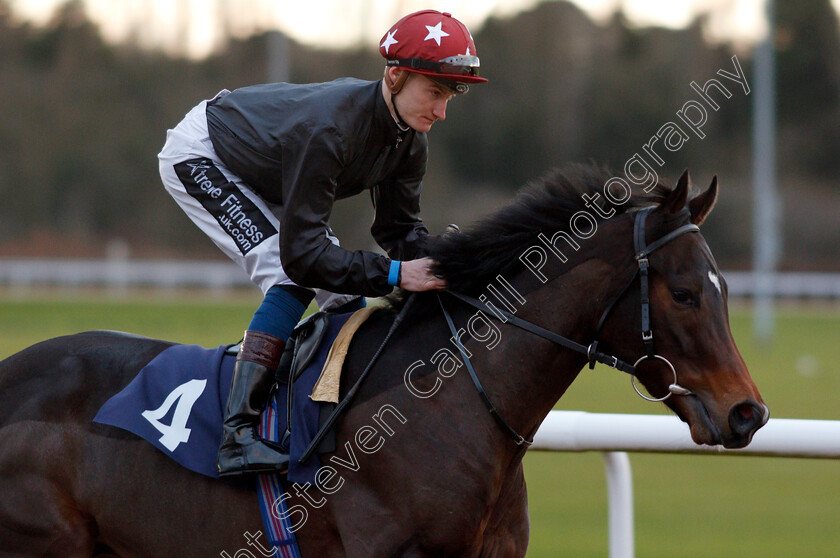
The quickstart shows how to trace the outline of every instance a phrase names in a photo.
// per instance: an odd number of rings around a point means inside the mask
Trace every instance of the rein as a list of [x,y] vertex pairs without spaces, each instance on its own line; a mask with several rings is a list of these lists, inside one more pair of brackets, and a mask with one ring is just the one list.
[[[497,421],[513,438],[518,446],[531,446],[533,442],[533,438],[527,439],[515,431],[501,416],[494,407],[482,385],[469,359],[468,354],[462,344],[459,337],[450,314],[445,307],[439,293],[438,292],[437,298],[451,332],[453,333],[453,340],[457,346],[461,354],[470,376],[484,404],[490,413]],[[474,299],[453,292],[449,293],[471,304]],[[479,300],[475,302],[482,304]]]
[[416,297],[415,293],[411,293],[390,328],[377,350],[371,358],[368,364],[354,384],[340,402],[333,410],[314,437],[298,461],[305,464],[311,457],[327,433],[335,424],[341,414],[353,399],[394,333],[403,321],[414,301]]
[[[646,217],[655,208],[651,207],[636,212],[634,223],[634,249],[638,266],[630,279],[601,315],[596,331],[595,339],[587,346],[562,336],[526,320],[517,317],[504,309],[495,307],[492,312],[485,303],[475,298],[452,291],[445,292],[471,306],[492,316],[503,317],[504,323],[512,325],[586,356],[591,370],[597,361],[632,376],[632,385],[637,394],[646,400],[654,402],[663,401],[672,395],[692,395],[691,391],[678,384],[676,369],[664,356],[656,354],[653,333],[650,323],[649,264],[649,255],[681,235],[701,231],[697,225],[689,224],[681,226],[647,245],[645,229]],[[629,290],[638,275],[640,279],[641,317],[641,329],[642,339],[647,352],[632,365],[619,359],[615,356],[598,351],[598,338],[607,318],[617,304]],[[668,387],[668,393],[659,399],[644,395],[635,384],[638,364],[648,359],[662,360],[672,371],[675,380]],[[438,292],[438,300],[445,318],[472,380],[487,410],[512,437],[517,445],[526,447],[532,445],[533,439],[527,439],[515,431],[499,414],[487,395],[469,359],[468,354],[461,343],[457,329]]]

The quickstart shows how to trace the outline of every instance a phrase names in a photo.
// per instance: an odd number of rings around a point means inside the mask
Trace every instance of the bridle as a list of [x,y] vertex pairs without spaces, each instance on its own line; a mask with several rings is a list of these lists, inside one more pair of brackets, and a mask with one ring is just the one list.
[[[649,244],[646,240],[645,222],[647,217],[655,208],[649,207],[635,212],[634,223],[634,249],[637,265],[632,276],[603,312],[596,329],[595,339],[588,345],[581,344],[520,318],[505,310],[494,306],[492,311],[486,303],[472,297],[451,291],[444,292],[492,316],[504,318],[504,323],[515,326],[586,356],[591,369],[598,362],[631,375],[632,387],[640,397],[653,402],[663,401],[672,395],[692,395],[691,391],[678,384],[676,369],[668,359],[656,353],[653,332],[650,324],[649,255],[683,234],[699,232],[699,226],[692,224],[686,224],[675,229]],[[619,301],[623,299],[638,276],[640,281],[641,317],[641,335],[647,353],[631,364],[598,350],[598,338],[608,317]],[[438,300],[449,328],[453,335],[453,340],[458,348],[468,372],[484,404],[490,413],[513,438],[518,446],[530,446],[534,440],[521,436],[502,418],[488,397],[471,363],[452,319],[439,293]],[[655,359],[663,361],[673,373],[674,381],[669,385],[667,394],[659,399],[644,395],[636,385],[637,367],[646,359]]]

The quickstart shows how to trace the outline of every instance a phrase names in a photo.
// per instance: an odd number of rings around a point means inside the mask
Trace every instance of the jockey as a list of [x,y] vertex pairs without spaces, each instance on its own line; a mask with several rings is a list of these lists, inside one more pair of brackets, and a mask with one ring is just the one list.
[[[222,92],[194,107],[174,129],[169,130],[159,158],[163,186],[198,227],[260,287],[265,297],[244,334],[226,407],[218,465],[220,476],[286,471],[289,458],[280,447],[260,438],[255,430],[275,382],[275,373],[287,339],[313,298],[321,310],[350,311],[365,306],[365,296],[386,296],[395,286],[412,292],[444,288],[445,283],[430,271],[433,263],[422,250],[429,233],[420,217],[419,199],[427,160],[427,133],[435,121],[444,119],[449,99],[486,80],[478,76],[479,59],[468,28],[449,14],[426,9],[401,18],[382,38],[379,51],[387,60],[383,79],[373,82],[347,78],[325,83],[301,85],[281,83],[257,85]],[[334,201],[369,190],[376,211],[370,233],[388,255],[342,249],[328,224]]]

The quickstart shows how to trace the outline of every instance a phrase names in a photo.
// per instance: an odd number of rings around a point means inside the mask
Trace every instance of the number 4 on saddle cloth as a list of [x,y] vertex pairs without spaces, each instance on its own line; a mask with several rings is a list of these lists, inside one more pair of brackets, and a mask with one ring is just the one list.
[[[144,367],[130,384],[106,402],[95,417],[95,422],[125,429],[139,436],[188,469],[212,477],[218,477],[216,461],[222,433],[223,409],[229,394],[237,347],[226,346],[210,349],[195,345],[175,345],[164,350]],[[296,328],[282,360],[294,362],[291,375],[280,373],[279,386],[262,417],[260,435],[267,439],[284,443],[291,454],[287,478],[289,482],[312,483],[320,464],[317,459],[308,460],[304,466],[298,460],[320,428],[321,417],[326,418],[337,402],[338,378],[330,375],[319,382],[322,371],[340,369],[350,336],[371,312],[372,308],[364,308],[354,313],[334,315],[319,313],[304,320]],[[333,394],[314,398],[333,402],[317,402],[310,397],[317,382],[322,395],[325,383],[333,383]],[[325,366],[334,341],[346,323],[344,330],[333,354],[341,357],[338,363],[331,357],[331,366]],[[319,447],[320,453],[334,451],[334,440],[327,439]]]

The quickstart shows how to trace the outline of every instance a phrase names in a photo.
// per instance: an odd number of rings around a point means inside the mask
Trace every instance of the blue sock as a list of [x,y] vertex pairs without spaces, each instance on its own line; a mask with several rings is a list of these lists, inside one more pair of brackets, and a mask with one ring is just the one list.
[[284,341],[289,338],[294,328],[300,320],[306,310],[307,306],[297,298],[279,286],[276,285],[268,290],[260,306],[254,315],[248,329],[270,334]]

